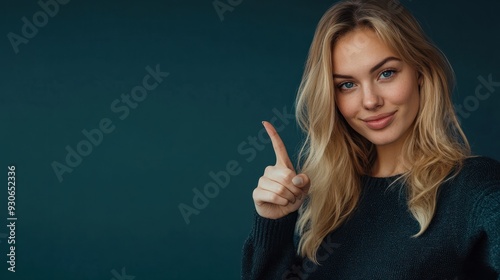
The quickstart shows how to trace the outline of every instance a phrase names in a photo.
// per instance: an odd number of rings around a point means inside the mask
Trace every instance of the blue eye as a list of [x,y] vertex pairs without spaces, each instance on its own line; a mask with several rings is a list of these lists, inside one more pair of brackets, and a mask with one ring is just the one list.
[[341,84],[338,86],[340,89],[350,89],[354,87],[354,83],[350,82],[346,82]]
[[388,78],[392,77],[395,72],[394,70],[387,70],[383,72],[382,72],[380,76],[383,78]]

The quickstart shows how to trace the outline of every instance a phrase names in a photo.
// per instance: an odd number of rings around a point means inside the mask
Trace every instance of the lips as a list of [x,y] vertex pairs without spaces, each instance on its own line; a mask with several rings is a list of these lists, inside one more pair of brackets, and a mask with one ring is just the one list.
[[377,115],[362,119],[368,127],[369,128],[375,130],[379,130],[384,128],[390,125],[394,119],[394,116],[397,111],[393,111],[395,112],[386,113]]

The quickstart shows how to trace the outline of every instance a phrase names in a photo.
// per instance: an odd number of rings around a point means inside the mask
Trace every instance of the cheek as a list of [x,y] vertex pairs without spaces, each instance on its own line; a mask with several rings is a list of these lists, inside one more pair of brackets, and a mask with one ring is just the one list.
[[412,80],[407,79],[405,80],[401,80],[399,83],[392,85],[390,89],[387,90],[388,94],[386,99],[391,103],[395,105],[415,105],[412,103],[418,102],[419,98],[418,93],[418,85]]
[[342,96],[338,95],[336,99],[336,103],[337,107],[344,118],[349,121],[349,119],[353,118],[356,116],[357,110],[356,101],[352,98],[350,98],[346,96]]

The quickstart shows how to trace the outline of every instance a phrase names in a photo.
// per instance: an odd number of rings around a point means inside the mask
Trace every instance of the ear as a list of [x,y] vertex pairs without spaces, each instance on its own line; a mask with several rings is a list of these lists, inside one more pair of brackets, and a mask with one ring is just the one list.
[[423,85],[423,77],[421,73],[419,71],[418,76],[418,83],[419,87]]

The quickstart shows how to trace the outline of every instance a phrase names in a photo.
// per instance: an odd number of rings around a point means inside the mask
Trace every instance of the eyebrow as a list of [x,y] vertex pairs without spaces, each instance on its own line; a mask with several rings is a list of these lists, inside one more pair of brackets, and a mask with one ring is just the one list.
[[[378,63],[369,70],[370,74],[372,74],[374,72],[386,63],[393,60],[400,61],[401,61],[401,59],[394,57],[388,57]],[[352,76],[337,74],[333,73],[333,78],[339,78],[350,79],[354,78]]]

